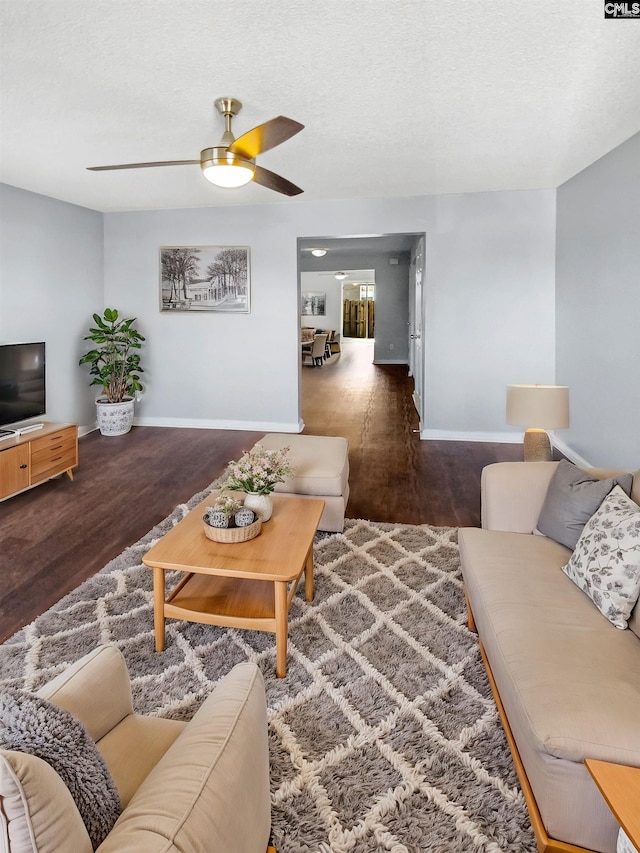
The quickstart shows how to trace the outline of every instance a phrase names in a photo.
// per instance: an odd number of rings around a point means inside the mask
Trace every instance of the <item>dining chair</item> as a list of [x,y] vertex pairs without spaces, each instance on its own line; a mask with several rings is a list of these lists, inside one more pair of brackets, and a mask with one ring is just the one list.
[[[317,366],[322,366],[324,358],[327,335],[325,334],[315,336],[311,352],[304,352],[302,357],[304,365]],[[309,359],[305,362],[305,355]]]

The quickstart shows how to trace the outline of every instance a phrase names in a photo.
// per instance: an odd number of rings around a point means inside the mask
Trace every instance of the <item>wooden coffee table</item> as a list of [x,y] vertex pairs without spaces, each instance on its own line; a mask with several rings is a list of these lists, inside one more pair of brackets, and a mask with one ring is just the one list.
[[[206,507],[213,505],[215,493],[201,502],[145,555],[142,561],[154,571],[154,619],[156,651],[161,652],[165,646],[165,618],[174,618],[212,625],[274,632],[276,636],[277,677],[286,676],[286,666],[289,606],[304,570],[306,601],[312,601],[314,593],[313,568],[313,539],[324,508],[324,500],[272,495],[274,509],[272,518],[262,525],[260,535],[246,542],[231,544],[213,542],[204,535],[202,517]],[[165,590],[165,571],[184,571],[185,576],[167,597]]]

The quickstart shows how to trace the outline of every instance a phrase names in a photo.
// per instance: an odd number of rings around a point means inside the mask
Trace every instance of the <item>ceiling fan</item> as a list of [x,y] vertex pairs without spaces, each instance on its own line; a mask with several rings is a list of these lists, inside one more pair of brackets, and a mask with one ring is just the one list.
[[217,110],[225,118],[225,131],[218,145],[203,149],[198,160],[183,160],[135,163],[105,166],[87,167],[90,171],[101,171],[199,164],[205,177],[213,184],[223,187],[237,187],[245,185],[251,180],[267,188],[289,196],[300,194],[303,190],[279,175],[256,164],[254,158],[286,141],[304,128],[303,124],[284,116],[279,116],[253,128],[236,139],[231,130],[232,119],[242,108],[242,103],[235,98],[217,98],[214,103]]

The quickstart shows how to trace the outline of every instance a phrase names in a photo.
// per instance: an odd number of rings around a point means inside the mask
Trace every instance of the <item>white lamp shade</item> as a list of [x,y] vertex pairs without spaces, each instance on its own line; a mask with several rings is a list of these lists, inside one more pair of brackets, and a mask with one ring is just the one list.
[[508,385],[507,390],[506,419],[508,424],[517,425],[537,429],[560,429],[569,427],[569,386],[541,385]]

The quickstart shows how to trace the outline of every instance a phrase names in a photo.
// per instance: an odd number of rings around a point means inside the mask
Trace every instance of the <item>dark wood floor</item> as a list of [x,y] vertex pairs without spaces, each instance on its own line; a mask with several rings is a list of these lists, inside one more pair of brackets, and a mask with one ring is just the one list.
[[[253,445],[263,433],[252,432],[136,427],[125,437],[105,438],[95,433],[80,439],[80,463],[73,482],[63,476],[0,504],[0,641],[5,639],[99,569],[173,510],[220,475],[228,461]],[[302,368],[302,413],[307,433],[346,436],[350,441],[351,491],[347,516],[386,521],[458,526],[479,524],[479,480],[482,467],[490,462],[521,458],[521,445],[421,441],[417,435],[418,421],[412,400],[412,380],[408,379],[406,365],[373,366],[371,347],[356,342],[321,368]]]
[[498,461],[522,459],[522,445],[435,441],[422,441],[418,435],[419,421],[412,397],[413,381],[408,375],[407,365],[373,365],[373,341],[345,342],[342,353],[320,368],[304,367],[302,373],[302,413],[306,433],[347,436],[350,444],[350,497],[347,513],[349,517],[409,523],[427,523],[440,526],[474,526],[480,524],[480,473],[485,465]]

